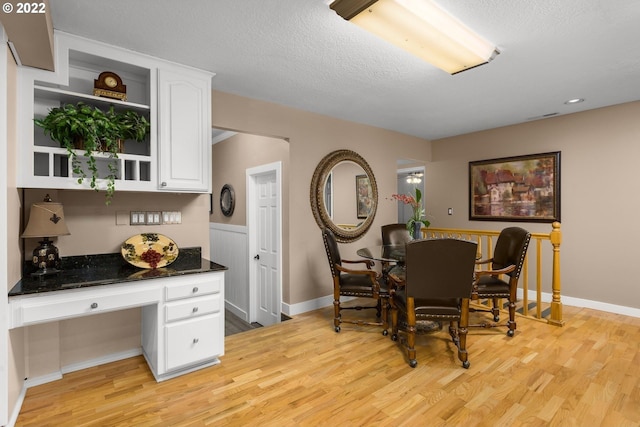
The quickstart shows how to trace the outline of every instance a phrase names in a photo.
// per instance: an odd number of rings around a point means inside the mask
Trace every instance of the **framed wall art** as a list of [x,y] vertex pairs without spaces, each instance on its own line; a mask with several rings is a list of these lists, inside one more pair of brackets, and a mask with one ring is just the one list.
[[469,220],[543,222],[560,221],[560,152],[543,153],[469,162]]
[[357,219],[366,219],[369,215],[371,211],[372,205],[372,190],[370,180],[367,174],[360,175],[356,175],[356,185]]

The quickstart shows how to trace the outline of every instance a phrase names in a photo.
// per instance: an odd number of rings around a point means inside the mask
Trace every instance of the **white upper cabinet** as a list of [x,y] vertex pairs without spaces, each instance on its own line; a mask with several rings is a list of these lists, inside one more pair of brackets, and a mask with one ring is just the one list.
[[178,191],[210,192],[211,178],[210,132],[211,128],[211,115],[210,110],[211,76],[181,70],[159,69],[158,79],[159,89],[158,97],[159,113],[159,173],[160,189]]
[[[88,178],[80,185],[66,149],[44,134],[44,130],[34,124],[34,118],[43,119],[52,108],[81,102],[107,111],[113,106],[116,111],[132,110],[146,118],[151,124],[149,135],[142,143],[128,139],[114,161],[109,154],[98,153],[95,157],[100,178],[115,174],[115,191],[145,191],[210,192],[210,185],[211,79],[214,74],[193,69],[127,50],[60,32],[55,32],[55,72],[25,67],[19,69],[18,109],[19,113],[18,173],[17,182],[19,187],[31,188],[81,189],[90,187]],[[115,72],[126,86],[126,101],[93,95],[94,82],[103,71]],[[106,189],[107,179],[97,179],[97,188]],[[82,150],[77,150],[78,159],[86,163]]]

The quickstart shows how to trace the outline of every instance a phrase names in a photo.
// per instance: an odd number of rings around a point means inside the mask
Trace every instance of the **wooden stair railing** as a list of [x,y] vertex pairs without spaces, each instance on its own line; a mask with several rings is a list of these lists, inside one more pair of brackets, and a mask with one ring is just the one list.
[[[531,239],[521,275],[519,285],[517,314],[526,317],[546,322],[556,326],[563,326],[561,294],[560,255],[560,248],[562,235],[559,222],[553,222],[551,233],[531,233]],[[450,237],[475,241],[478,245],[478,250],[484,259],[491,257],[495,246],[494,243],[501,231],[438,228],[432,227],[426,228],[422,227],[422,234],[424,238],[443,238]],[[534,257],[535,269],[529,270],[529,263]],[[489,301],[483,300],[474,303],[488,305]],[[535,290],[530,290],[530,283],[535,283]]]

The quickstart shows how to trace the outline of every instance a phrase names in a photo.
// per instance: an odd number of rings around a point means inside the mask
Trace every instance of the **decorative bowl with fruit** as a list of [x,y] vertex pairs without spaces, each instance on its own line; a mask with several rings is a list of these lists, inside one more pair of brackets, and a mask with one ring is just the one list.
[[162,268],[172,263],[177,259],[179,252],[178,247],[173,240],[161,234],[155,233],[143,233],[131,237],[122,244],[121,251],[123,257],[126,261],[135,266],[140,268],[151,269]]

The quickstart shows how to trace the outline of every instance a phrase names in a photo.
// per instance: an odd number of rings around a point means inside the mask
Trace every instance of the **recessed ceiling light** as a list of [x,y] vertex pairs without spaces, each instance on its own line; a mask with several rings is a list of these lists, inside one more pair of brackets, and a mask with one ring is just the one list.
[[565,104],[570,105],[580,103],[584,101],[584,99],[582,98],[575,98],[566,101]]

